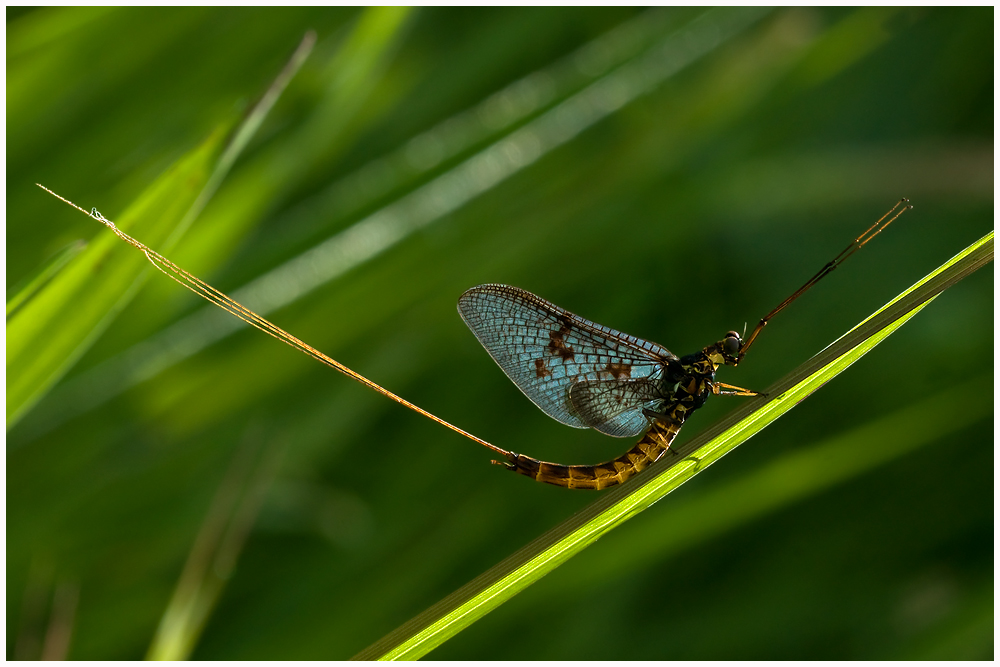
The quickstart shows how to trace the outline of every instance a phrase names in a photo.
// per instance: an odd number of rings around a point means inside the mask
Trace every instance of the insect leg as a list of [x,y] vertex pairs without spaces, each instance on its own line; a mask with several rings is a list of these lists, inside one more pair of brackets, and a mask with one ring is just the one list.
[[751,397],[758,396],[763,397],[768,395],[764,393],[746,389],[725,383],[714,381],[710,383],[711,390],[714,395],[735,396],[747,396]]
[[643,408],[642,411],[643,415],[653,424],[657,422],[672,423],[677,421],[669,413],[656,411],[648,408]]
[[517,460],[521,455],[514,452],[511,452],[507,455],[511,458],[505,461],[491,460],[490,463],[496,465],[502,466],[509,470],[517,470]]

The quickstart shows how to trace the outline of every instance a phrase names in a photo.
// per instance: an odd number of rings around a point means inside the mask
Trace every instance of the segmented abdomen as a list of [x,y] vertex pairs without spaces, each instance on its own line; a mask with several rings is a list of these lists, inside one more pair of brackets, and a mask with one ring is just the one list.
[[538,481],[568,488],[591,489],[599,490],[622,483],[660,458],[670,447],[672,441],[679,431],[682,424],[656,420],[651,427],[637,443],[626,453],[612,460],[597,465],[565,465],[541,461],[524,455],[519,454],[507,464],[507,468]]

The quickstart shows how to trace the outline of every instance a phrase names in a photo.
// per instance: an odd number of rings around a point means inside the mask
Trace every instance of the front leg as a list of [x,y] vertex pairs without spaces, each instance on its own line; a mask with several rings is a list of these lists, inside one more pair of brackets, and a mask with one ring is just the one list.
[[732,385],[715,381],[710,381],[709,384],[712,394],[727,396],[766,397],[768,394],[742,388]]

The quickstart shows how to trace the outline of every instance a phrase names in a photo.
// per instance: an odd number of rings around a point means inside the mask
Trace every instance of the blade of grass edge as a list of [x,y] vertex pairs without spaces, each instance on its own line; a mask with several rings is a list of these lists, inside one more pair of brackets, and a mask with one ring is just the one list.
[[618,525],[646,509],[782,415],[868,352],[948,287],[993,260],[993,232],[990,232],[874,313],[767,390],[767,395],[777,397],[751,400],[679,448],[678,457],[665,457],[627,484],[611,489],[590,505],[353,657],[358,660],[385,659],[418,659],[536,581]]

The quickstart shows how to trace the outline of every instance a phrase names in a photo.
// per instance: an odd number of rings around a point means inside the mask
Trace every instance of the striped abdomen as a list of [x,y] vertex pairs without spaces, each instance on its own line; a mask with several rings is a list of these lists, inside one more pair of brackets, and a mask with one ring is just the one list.
[[503,463],[507,468],[538,481],[568,488],[591,489],[599,490],[622,483],[657,460],[670,448],[670,444],[681,428],[681,424],[656,420],[640,440],[626,453],[610,461],[594,465],[565,465],[541,461],[518,453],[510,462]]

